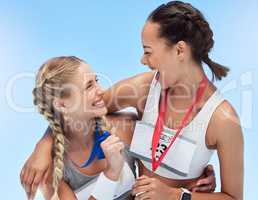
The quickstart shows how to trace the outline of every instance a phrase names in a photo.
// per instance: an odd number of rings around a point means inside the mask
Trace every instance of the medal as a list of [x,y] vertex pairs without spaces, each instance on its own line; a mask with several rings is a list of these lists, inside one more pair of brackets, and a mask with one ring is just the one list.
[[191,105],[188,109],[180,123],[180,125],[176,131],[176,132],[168,146],[161,155],[160,157],[156,158],[155,156],[157,147],[158,147],[159,142],[161,134],[163,130],[165,115],[166,114],[167,102],[168,89],[162,91],[161,94],[161,99],[160,103],[159,114],[155,127],[152,140],[152,170],[155,171],[160,165],[165,156],[174,143],[178,137],[181,131],[186,124],[189,117],[193,110],[193,109],[197,104],[203,95],[206,88],[208,84],[208,80],[205,76],[202,81],[201,81],[197,90],[196,95]]

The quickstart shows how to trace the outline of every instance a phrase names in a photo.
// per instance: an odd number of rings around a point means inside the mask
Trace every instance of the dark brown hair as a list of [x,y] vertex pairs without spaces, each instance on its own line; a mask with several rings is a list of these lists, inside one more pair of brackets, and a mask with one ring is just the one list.
[[192,50],[192,55],[195,61],[200,64],[203,62],[207,64],[212,71],[213,79],[220,80],[224,77],[226,77],[230,69],[211,60],[209,56],[209,53],[212,48],[214,44],[213,33],[208,23],[200,11],[192,6],[191,4],[178,1],[172,1],[166,4],[163,4],[153,11],[149,16],[147,20],[160,25],[159,36],[166,39],[171,46],[179,41],[184,41],[189,44]]

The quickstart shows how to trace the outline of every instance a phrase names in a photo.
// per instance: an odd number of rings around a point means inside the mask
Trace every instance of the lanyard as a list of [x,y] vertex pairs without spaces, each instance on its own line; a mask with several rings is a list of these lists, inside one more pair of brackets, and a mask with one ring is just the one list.
[[94,144],[91,153],[88,159],[83,164],[79,166],[75,163],[72,161],[74,165],[76,165],[78,167],[83,168],[87,167],[94,161],[95,157],[100,160],[104,159],[105,157],[104,153],[100,145],[101,143],[102,142],[110,136],[110,133],[107,131],[103,131],[102,135],[101,132],[100,128],[98,124],[97,123],[95,128],[94,135],[95,133]]
[[154,171],[159,167],[161,163],[168,151],[174,143],[175,141],[178,137],[182,129],[186,124],[189,117],[192,112],[193,109],[199,101],[203,95],[206,88],[208,84],[208,80],[205,76],[200,83],[196,93],[196,97],[194,98],[193,102],[190,107],[189,107],[182,120],[180,123],[180,125],[176,131],[176,133],[173,137],[168,147],[159,158],[155,158],[156,149],[157,149],[161,134],[163,130],[165,115],[166,114],[167,102],[168,88],[167,90],[163,90],[161,94],[161,98],[158,118],[156,122],[155,129],[153,134],[152,143],[152,170]]
[[88,166],[92,163],[96,156],[99,160],[106,158],[105,157],[104,153],[100,145],[102,141],[103,142],[109,135],[110,137],[110,133],[108,131],[104,131],[101,135],[97,129],[95,132],[95,142],[91,153],[89,158],[84,164],[79,167],[84,168]]

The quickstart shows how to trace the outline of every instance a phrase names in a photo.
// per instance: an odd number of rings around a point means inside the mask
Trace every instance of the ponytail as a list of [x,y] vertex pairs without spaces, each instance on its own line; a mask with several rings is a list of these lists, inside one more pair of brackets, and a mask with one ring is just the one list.
[[212,72],[212,81],[216,80],[220,80],[224,77],[226,77],[228,73],[230,70],[230,69],[211,60],[207,54],[203,59],[203,62],[206,63]]

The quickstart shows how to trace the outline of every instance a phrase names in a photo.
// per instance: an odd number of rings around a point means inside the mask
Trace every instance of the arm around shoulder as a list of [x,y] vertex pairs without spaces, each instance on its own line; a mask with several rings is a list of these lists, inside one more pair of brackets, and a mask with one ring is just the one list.
[[151,82],[153,78],[155,71],[150,71],[152,72],[148,72],[140,74],[118,82],[108,89],[105,94],[104,97],[105,102],[108,109],[109,113],[115,112],[127,107],[133,107],[137,109],[137,110],[141,110],[145,107],[142,108],[142,104],[145,105],[145,102],[147,97]]
[[[220,193],[215,193],[208,199],[222,199],[243,200],[243,178],[244,148],[243,136],[239,119],[233,107],[226,101],[220,105],[214,113],[212,118],[208,129],[209,135],[212,139],[216,147],[219,159],[220,165],[221,191]],[[196,198],[201,200],[203,198],[198,194],[193,194]]]

